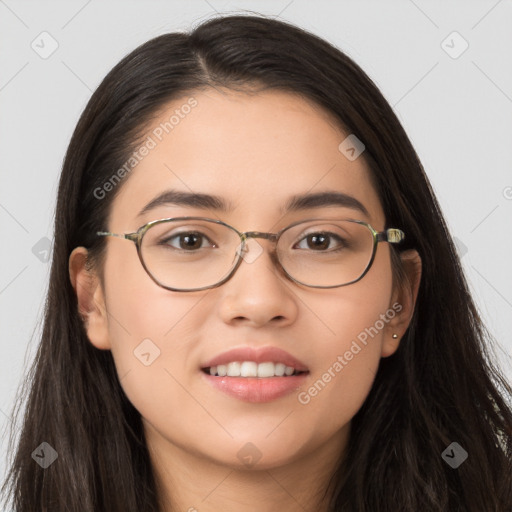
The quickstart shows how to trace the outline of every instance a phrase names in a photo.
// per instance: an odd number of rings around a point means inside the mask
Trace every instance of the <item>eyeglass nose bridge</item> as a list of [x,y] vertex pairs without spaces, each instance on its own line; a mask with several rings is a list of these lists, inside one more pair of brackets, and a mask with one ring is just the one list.
[[242,248],[241,252],[245,252],[246,248],[246,241],[251,238],[258,238],[270,240],[276,244],[279,238],[279,234],[273,233],[254,231],[248,231],[250,232],[239,233],[241,240]]
[[248,232],[240,233],[241,239],[244,243],[247,239],[252,238],[259,238],[268,239],[277,242],[279,235],[274,233],[270,233],[255,231],[252,231]]
[[[274,265],[275,265],[283,271],[282,266],[277,254],[276,245],[279,239],[280,233],[273,233],[254,231],[248,231],[250,232],[239,233],[241,240],[241,247],[239,252],[240,258],[247,251],[247,247],[246,243],[248,239],[252,238],[256,239],[257,238],[271,240],[274,244],[273,250],[269,251],[269,255]],[[235,268],[235,271],[238,266]]]

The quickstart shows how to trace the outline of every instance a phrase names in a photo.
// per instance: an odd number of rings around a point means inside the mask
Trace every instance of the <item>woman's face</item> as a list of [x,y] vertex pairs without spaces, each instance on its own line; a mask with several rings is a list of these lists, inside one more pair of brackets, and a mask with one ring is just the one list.
[[[97,348],[111,349],[123,390],[143,418],[148,438],[168,453],[178,450],[237,468],[256,463],[262,469],[293,462],[332,442],[343,447],[352,418],[362,405],[372,385],[381,358],[393,353],[398,343],[391,334],[403,335],[402,312],[393,288],[389,244],[380,243],[372,267],[362,280],[348,286],[326,289],[306,287],[290,280],[277,269],[271,256],[272,240],[249,239],[248,253],[233,277],[218,288],[184,293],[159,287],[143,269],[132,241],[108,237],[103,284],[94,291],[97,310],[90,315],[87,335]],[[113,233],[129,233],[151,220],[183,216],[201,216],[224,221],[240,231],[276,232],[298,220],[322,217],[356,218],[368,222],[379,231],[384,229],[385,217],[365,162],[338,149],[346,137],[327,114],[297,96],[275,91],[253,95],[208,89],[169,103],[147,131],[146,150],[139,151],[140,161],[121,181],[106,228]],[[231,361],[257,359],[257,353],[266,348],[279,349],[302,363],[308,371],[298,377],[274,377],[268,380],[244,377],[208,377],[203,370],[211,359],[234,349],[254,349],[253,355],[233,356]],[[140,213],[156,197],[169,190],[220,197],[228,208],[162,203]],[[347,205],[311,203],[307,208],[284,211],[291,197],[335,191],[356,198],[368,212]],[[260,362],[281,362],[283,354],[266,355]],[[112,194],[108,185],[102,189]]]

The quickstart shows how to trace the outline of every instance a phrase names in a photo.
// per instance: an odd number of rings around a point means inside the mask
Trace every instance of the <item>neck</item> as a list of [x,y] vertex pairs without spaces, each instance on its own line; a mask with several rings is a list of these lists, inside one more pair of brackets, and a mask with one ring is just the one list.
[[310,452],[292,459],[285,464],[267,467],[263,469],[240,468],[239,464],[225,465],[172,443],[163,437],[148,423],[144,422],[146,439],[156,480],[162,512],[217,512],[221,510],[232,510],[235,505],[237,512],[252,512],[256,509],[260,512],[295,512],[299,510],[306,512],[328,512],[328,503],[329,495],[325,496],[328,482],[339,462],[340,455],[344,451],[349,433],[350,423],[325,443]]

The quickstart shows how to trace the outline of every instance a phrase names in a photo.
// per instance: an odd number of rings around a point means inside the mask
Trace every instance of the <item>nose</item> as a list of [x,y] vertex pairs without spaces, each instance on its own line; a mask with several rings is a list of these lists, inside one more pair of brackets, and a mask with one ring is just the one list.
[[234,275],[218,289],[222,294],[220,305],[220,313],[225,323],[244,323],[256,326],[262,326],[270,322],[278,323],[284,325],[293,322],[297,314],[297,298],[293,289],[294,284],[285,275],[278,261],[274,251],[275,245],[269,240],[249,238],[246,242],[242,260]]

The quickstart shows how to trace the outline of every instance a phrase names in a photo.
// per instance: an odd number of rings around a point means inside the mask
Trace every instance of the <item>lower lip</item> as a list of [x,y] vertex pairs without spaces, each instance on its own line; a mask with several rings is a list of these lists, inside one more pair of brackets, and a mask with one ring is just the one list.
[[259,403],[272,401],[288,394],[299,388],[309,374],[305,373],[293,376],[260,378],[254,377],[228,377],[212,376],[201,371],[202,375],[210,385],[232,397],[248,402]]

